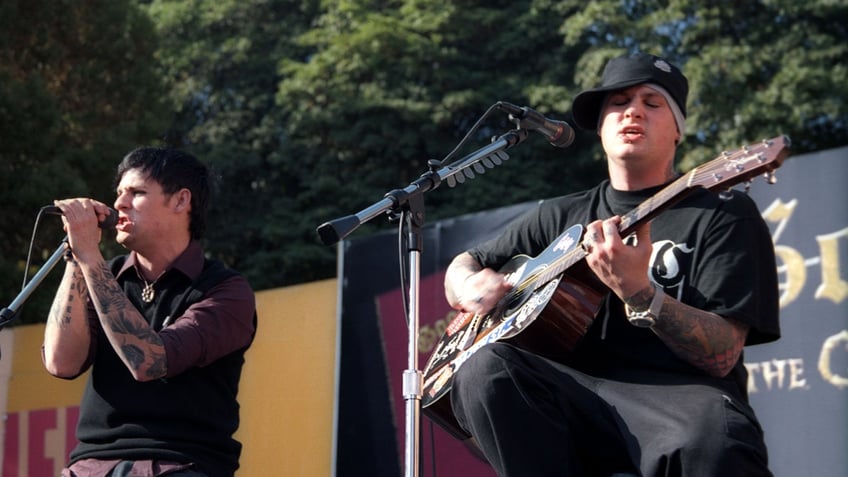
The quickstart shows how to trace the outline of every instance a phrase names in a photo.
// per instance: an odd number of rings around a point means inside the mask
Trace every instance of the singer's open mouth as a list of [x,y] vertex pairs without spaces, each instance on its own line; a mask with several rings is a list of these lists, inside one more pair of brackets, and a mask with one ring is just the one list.
[[122,230],[133,223],[125,216],[119,216],[117,221],[116,228],[118,230]]

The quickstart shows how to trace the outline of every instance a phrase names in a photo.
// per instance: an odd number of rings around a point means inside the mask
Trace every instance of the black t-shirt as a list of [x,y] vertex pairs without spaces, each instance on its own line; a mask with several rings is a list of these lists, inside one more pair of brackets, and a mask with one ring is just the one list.
[[[779,338],[777,275],[773,247],[769,231],[753,200],[737,191],[731,200],[723,200],[710,191],[698,189],[657,216],[651,224],[653,252],[649,274],[652,281],[663,288],[666,294],[686,304],[746,323],[750,328],[746,344],[765,343]],[[651,330],[632,326],[627,322],[623,304],[615,295],[610,293],[588,331],[572,354],[569,364],[582,371],[601,377],[662,383],[689,382],[712,383],[745,399],[747,374],[741,358],[727,378],[713,378],[674,355]],[[593,189],[545,201],[512,223],[503,234],[468,251],[484,266],[498,269],[512,257],[523,254],[535,257],[547,248],[568,227],[628,213],[661,190],[663,186],[633,192],[615,190],[605,181]]]

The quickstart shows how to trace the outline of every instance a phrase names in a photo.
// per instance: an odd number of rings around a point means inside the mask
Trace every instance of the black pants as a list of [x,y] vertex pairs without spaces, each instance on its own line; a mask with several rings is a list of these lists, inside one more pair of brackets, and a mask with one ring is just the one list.
[[503,343],[496,343],[480,349],[460,368],[451,391],[452,406],[460,424],[473,435],[488,460],[501,477],[586,476],[607,476],[616,472],[633,472],[644,476],[729,477],[752,477],[771,476],[761,429],[749,407],[712,387],[698,384],[675,385],[639,384],[595,378]]

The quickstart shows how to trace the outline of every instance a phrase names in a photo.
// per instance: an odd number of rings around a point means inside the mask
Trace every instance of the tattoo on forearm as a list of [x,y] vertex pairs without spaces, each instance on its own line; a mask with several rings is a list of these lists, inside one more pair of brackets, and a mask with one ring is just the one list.
[[[72,270],[71,276],[66,285],[62,285],[57,294],[57,299],[53,302],[49,311],[48,320],[60,327],[65,327],[71,324],[75,303],[79,297],[80,306],[85,307],[88,291],[84,277],[79,268],[74,266]],[[58,298],[64,296],[64,301]]]
[[122,352],[125,357],[130,364],[134,369],[138,369],[144,362],[145,357],[143,351],[135,345],[127,344],[122,346]]
[[132,306],[127,299],[123,291],[118,285],[105,263],[101,267],[93,271],[94,294],[97,298],[97,305],[101,318],[101,322],[116,350],[122,355],[127,365],[149,377],[156,377],[161,376],[166,368],[166,359],[162,345],[161,338]]
[[71,284],[71,294],[70,292],[64,318],[64,324],[70,323],[73,309],[75,302],[75,296],[79,296],[79,305],[77,306],[85,307],[88,295],[88,288],[84,276],[78,267],[75,267],[73,274],[73,280]]
[[133,317],[126,314],[124,309],[121,307],[114,312],[114,318],[112,321],[112,330],[117,333],[130,336],[136,337],[145,342],[155,342],[156,333],[145,323],[141,323]]
[[155,353],[152,357],[147,370],[146,375],[151,378],[160,377],[165,375],[167,369],[166,364],[166,358],[164,353]]
[[668,300],[660,313],[659,322],[661,326],[657,327],[657,333],[676,354],[693,365],[715,376],[725,375],[736,363],[740,355],[743,343],[733,326],[720,317],[706,313],[696,316],[698,312],[676,301]]

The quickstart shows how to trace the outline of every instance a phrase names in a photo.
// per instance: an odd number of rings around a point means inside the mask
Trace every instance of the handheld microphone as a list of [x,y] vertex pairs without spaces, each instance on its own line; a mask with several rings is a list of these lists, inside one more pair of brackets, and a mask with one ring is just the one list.
[[[114,228],[117,224],[118,220],[118,212],[112,208],[108,208],[108,215],[98,224],[100,228],[105,229],[110,229]],[[49,206],[44,206],[42,209],[44,213],[55,215],[63,215],[63,214],[60,208],[56,206],[51,205]]]
[[499,101],[496,106],[510,114],[510,120],[517,120],[519,127],[540,132],[553,146],[561,148],[567,147],[573,142],[575,135],[573,128],[567,122],[549,119],[538,112],[528,107],[520,107],[507,102]]

